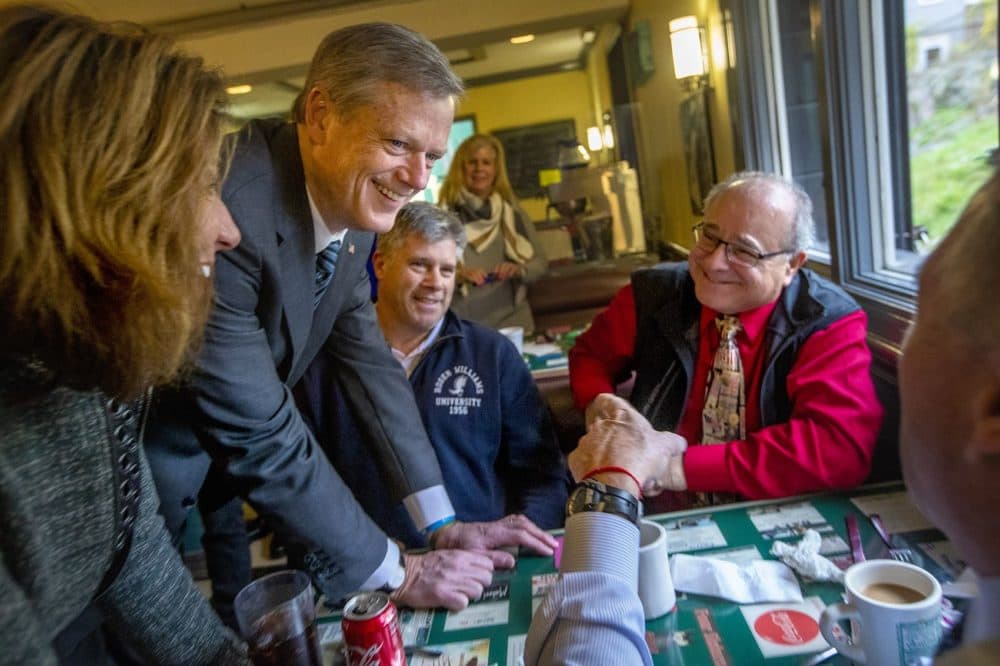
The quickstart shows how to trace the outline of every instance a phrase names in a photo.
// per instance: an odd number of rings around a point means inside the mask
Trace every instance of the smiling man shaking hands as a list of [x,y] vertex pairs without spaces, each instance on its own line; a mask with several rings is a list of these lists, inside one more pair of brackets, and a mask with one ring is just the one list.
[[811,202],[804,190],[779,176],[757,172],[736,173],[714,187],[706,198],[704,219],[693,228],[693,243],[687,264],[666,264],[639,271],[579,338],[569,354],[571,388],[578,407],[587,409],[588,423],[601,414],[593,403],[597,394],[614,392],[616,382],[636,372],[630,402],[653,427],[646,432],[670,431],[684,437],[689,447],[671,457],[666,473],[646,495],[669,490],[647,500],[648,513],[742,499],[761,499],[857,485],[867,477],[882,415],[870,375],[870,354],[866,340],[866,315],[845,291],[804,266],[814,227]]
[[[246,499],[287,539],[301,545],[313,580],[333,600],[355,589],[400,588],[406,581],[398,549],[365,513],[318,448],[289,392],[321,348],[327,349],[365,431],[366,454],[378,461],[394,502],[403,502],[417,528],[429,533],[449,523],[449,545],[475,547],[480,553],[432,553],[424,557],[445,561],[452,574],[421,589],[408,582],[402,604],[457,605],[488,581],[493,566],[512,565],[511,556],[495,547],[548,545],[501,522],[484,529],[455,522],[455,514],[403,372],[389,351],[376,322],[365,264],[375,233],[388,231],[401,207],[426,185],[431,166],[445,152],[456,101],[464,88],[438,49],[423,37],[398,25],[374,23],[338,29],[321,42],[293,110],[294,122],[254,121],[233,137],[231,166],[220,193],[244,238],[239,250],[218,262],[215,278],[216,302],[195,368],[186,384],[159,396],[147,432],[147,446],[168,527],[177,535],[189,509],[199,498],[208,513],[236,493]],[[408,558],[407,572],[419,559]]]

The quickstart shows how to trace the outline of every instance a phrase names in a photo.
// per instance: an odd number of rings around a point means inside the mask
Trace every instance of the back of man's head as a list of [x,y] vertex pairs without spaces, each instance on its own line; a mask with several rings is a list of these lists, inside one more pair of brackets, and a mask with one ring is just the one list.
[[293,116],[298,123],[305,120],[305,99],[314,87],[325,91],[339,115],[346,116],[359,107],[370,104],[377,93],[377,83],[393,83],[434,98],[459,97],[464,93],[463,81],[452,71],[447,59],[436,46],[421,35],[400,25],[376,22],[349,26],[335,31],[326,36],[317,49],[309,69],[304,87],[293,104]]
[[429,245],[446,240],[455,241],[458,257],[460,261],[467,243],[464,227],[460,220],[451,212],[425,202],[410,202],[403,207],[397,215],[394,225],[389,231],[379,236],[377,248],[379,253],[385,257],[391,256],[405,244],[407,238],[413,234]]
[[995,174],[971,199],[956,225],[928,259],[921,272],[917,315],[904,341],[899,370],[901,416],[900,451],[904,477],[914,501],[930,520],[946,533],[960,555],[983,576],[1000,576],[1000,539],[997,535],[996,518],[988,510],[1000,504],[1000,407],[1000,316],[994,300],[996,287],[1000,282],[1000,227],[996,216],[1000,206],[1000,178]]

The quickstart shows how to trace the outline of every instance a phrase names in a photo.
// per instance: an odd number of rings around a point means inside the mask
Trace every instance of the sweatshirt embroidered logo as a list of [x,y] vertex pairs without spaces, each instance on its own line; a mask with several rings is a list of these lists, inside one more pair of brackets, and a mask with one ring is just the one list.
[[480,396],[484,394],[484,385],[477,373],[466,365],[457,365],[444,371],[439,375],[434,384],[435,406],[448,409],[449,415],[467,415],[470,408],[480,409],[482,400]]

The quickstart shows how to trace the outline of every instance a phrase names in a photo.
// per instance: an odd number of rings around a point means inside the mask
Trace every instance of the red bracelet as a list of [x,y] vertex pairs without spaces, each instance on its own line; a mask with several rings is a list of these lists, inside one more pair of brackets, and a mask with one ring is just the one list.
[[642,491],[642,484],[636,476],[632,472],[625,468],[618,466],[602,466],[591,470],[584,475],[581,480],[585,480],[599,473],[621,473],[626,475],[632,479],[636,484],[638,488],[638,499],[642,500],[643,496]]

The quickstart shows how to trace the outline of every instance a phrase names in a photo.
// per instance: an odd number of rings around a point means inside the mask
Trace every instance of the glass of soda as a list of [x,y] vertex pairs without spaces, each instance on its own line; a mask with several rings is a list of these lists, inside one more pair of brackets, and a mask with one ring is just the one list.
[[252,582],[240,591],[234,601],[235,614],[242,634],[249,644],[250,659],[257,666],[322,666],[322,653],[316,629],[313,593],[309,577],[305,572],[288,570],[267,575]]

